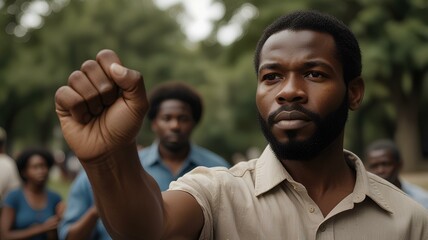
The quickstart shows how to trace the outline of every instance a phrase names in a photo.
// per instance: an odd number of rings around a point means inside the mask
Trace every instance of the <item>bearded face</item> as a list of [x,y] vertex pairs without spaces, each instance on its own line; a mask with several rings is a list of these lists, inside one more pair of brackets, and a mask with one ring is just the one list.
[[[270,115],[266,122],[261,116],[259,112],[259,120],[262,131],[264,135],[278,159],[283,160],[308,160],[316,156],[324,149],[328,146],[340,135],[344,128],[348,115],[348,98],[346,94],[340,106],[332,112],[323,118],[319,114],[312,112],[297,104],[282,106]],[[273,133],[272,128],[275,123],[274,120],[277,115],[285,111],[296,111],[305,114],[309,119],[315,123],[316,128],[312,135],[308,138],[303,140],[297,140],[298,130],[290,130],[285,133],[288,137],[288,142],[280,142]]]

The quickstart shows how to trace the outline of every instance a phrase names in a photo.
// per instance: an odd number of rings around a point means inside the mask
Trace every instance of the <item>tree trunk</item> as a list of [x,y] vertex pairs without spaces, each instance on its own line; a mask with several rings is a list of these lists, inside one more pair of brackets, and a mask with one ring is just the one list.
[[400,107],[397,107],[397,122],[395,136],[395,140],[400,150],[403,161],[403,171],[415,171],[427,169],[427,167],[422,160],[423,160],[419,126],[418,111],[417,105],[409,104],[401,104]]

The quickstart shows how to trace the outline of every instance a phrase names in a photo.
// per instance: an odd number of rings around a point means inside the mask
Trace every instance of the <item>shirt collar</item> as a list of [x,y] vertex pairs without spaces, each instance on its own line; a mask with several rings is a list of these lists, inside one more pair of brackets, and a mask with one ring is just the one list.
[[255,195],[258,196],[270,190],[279,184],[286,179],[288,180],[292,180],[291,176],[286,170],[281,163],[276,157],[271,148],[269,144],[263,152],[256,163],[255,170],[256,168],[255,185]]
[[[294,182],[294,180],[274,154],[270,146],[268,145],[263,152],[256,164],[255,189],[255,195],[258,196],[267,192],[285,180],[290,182]],[[353,193],[353,202],[358,203],[363,202],[366,196],[370,197],[373,201],[383,209],[391,213],[393,212],[388,201],[383,195],[377,186],[377,183],[369,177],[369,173],[367,173],[361,160],[354,154],[348,150],[344,150],[344,153],[349,165],[355,169],[356,173],[356,181]]]
[[351,167],[355,169],[356,175],[356,181],[353,193],[353,199],[354,203],[359,203],[363,201],[366,196],[373,200],[376,204],[389,213],[393,213],[391,206],[388,201],[388,198],[383,195],[378,186],[378,183],[371,178],[371,173],[367,172],[360,158],[353,153],[347,150],[343,150],[348,163]]

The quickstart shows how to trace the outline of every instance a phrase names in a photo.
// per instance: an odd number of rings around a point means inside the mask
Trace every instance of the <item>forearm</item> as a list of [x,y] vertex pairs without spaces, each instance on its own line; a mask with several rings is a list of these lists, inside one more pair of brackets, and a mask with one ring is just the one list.
[[87,173],[92,186],[99,214],[103,222],[113,239],[159,239],[162,234],[163,225],[164,220],[163,215],[162,198],[160,190],[157,184],[151,176],[144,171],[140,163],[135,143],[131,144],[106,156],[102,159],[84,162],[83,165]]
[[99,218],[97,213],[95,209],[91,208],[76,222],[72,225],[70,226],[66,239],[68,240],[72,240],[89,239],[92,233],[96,226],[98,218]]
[[5,232],[1,234],[1,239],[14,240],[21,240],[30,238],[36,235],[44,233],[48,231],[47,229],[44,229],[42,225],[34,225],[30,227],[25,229],[17,230],[13,230],[5,231]]

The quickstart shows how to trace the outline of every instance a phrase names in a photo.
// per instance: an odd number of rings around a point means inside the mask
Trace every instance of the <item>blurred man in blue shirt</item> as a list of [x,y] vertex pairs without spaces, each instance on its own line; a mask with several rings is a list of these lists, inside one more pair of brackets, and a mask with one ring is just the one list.
[[[153,176],[162,191],[167,189],[171,181],[176,180],[187,172],[198,166],[214,167],[219,166],[230,167],[229,163],[215,153],[194,144],[190,140],[192,132],[201,119],[203,109],[202,100],[198,93],[189,86],[178,82],[169,82],[154,88],[149,96],[150,108],[147,116],[151,123],[151,127],[157,138],[152,145],[139,151],[140,162],[146,171]],[[76,179],[71,188],[66,211],[59,228],[59,239],[64,240],[82,239],[101,240],[107,240],[111,239],[98,216],[95,205],[91,187],[88,178],[83,170]]]
[[399,178],[399,173],[401,169],[403,164],[400,153],[398,148],[394,142],[388,139],[381,139],[376,141],[375,141],[368,146],[365,155],[365,163],[367,170],[383,178],[392,183],[416,201],[428,209],[428,192],[420,187],[405,181]]

